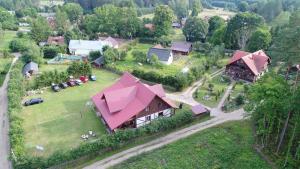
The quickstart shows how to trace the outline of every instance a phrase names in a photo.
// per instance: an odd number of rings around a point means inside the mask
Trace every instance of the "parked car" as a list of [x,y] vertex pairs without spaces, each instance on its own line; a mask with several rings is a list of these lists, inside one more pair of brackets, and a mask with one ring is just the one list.
[[88,78],[85,76],[80,76],[80,80],[84,83],[88,82]]
[[62,89],[56,84],[52,83],[51,87],[54,92],[58,92]]
[[60,83],[59,86],[60,88],[65,89],[68,87],[68,84],[64,82],[62,83]]
[[96,81],[96,76],[94,75],[90,75],[89,77],[91,81]]
[[83,84],[81,80],[77,79],[75,80],[75,84],[79,86]]
[[68,86],[72,87],[76,85],[75,81],[71,80],[67,82]]
[[28,106],[38,104],[43,103],[43,99],[39,98],[35,98],[30,100],[29,100],[24,103],[25,106]]

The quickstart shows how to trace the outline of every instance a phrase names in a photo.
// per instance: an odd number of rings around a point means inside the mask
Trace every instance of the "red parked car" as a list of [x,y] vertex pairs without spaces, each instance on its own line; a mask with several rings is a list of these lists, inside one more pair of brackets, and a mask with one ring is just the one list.
[[80,76],[80,80],[84,83],[88,82],[88,77],[84,76]]

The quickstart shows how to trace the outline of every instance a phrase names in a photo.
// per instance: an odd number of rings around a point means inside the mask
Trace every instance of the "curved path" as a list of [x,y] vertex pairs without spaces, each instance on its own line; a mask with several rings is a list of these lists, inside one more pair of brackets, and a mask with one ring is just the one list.
[[[1,88],[0,89],[0,135],[0,168],[3,169],[10,169],[12,168],[12,164],[10,160],[9,159],[10,152],[9,137],[8,133],[9,131],[9,121],[7,112],[8,106],[7,90],[9,78],[10,69],[9,72],[8,72]],[[20,55],[18,54],[14,54],[15,58],[14,58],[12,63],[11,66],[16,62]]]
[[[213,118],[207,121],[193,125],[189,127],[179,130],[162,137],[156,139],[147,143],[131,148],[99,161],[84,168],[85,169],[103,169],[111,167],[127,160],[132,157],[139,155],[143,153],[151,151],[155,149],[160,148],[166,145],[189,136],[205,129],[230,121],[236,120],[240,120],[244,119],[246,114],[243,109],[240,109],[230,113],[225,113],[220,109],[229,95],[232,89],[233,83],[231,83],[221,100],[217,107],[211,109],[211,115]],[[197,81],[185,91],[181,93],[167,94],[168,98],[176,101],[183,102],[190,105],[194,105],[199,104],[193,98],[193,94],[196,90],[196,89],[202,85],[202,80]],[[218,75],[223,72],[224,68],[219,70],[211,75],[213,77]]]

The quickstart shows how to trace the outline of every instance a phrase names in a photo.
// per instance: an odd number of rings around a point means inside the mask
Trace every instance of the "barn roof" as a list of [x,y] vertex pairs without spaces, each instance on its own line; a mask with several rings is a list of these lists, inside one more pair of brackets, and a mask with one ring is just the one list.
[[150,104],[152,100],[156,97],[160,98],[160,99],[171,107],[176,107],[176,105],[166,98],[164,90],[161,85],[150,86],[143,83],[138,79],[129,73],[126,72],[116,83],[93,96],[92,100],[101,115],[108,125],[111,130],[115,129],[142,111]]
[[265,66],[269,61],[270,63],[270,58],[267,56],[263,50],[260,50],[253,53],[243,52],[245,51],[238,51],[240,50],[236,51],[231,59],[228,64],[229,65],[241,59],[244,61],[244,62],[249,68],[253,73],[253,74],[257,75],[260,73],[265,70]]

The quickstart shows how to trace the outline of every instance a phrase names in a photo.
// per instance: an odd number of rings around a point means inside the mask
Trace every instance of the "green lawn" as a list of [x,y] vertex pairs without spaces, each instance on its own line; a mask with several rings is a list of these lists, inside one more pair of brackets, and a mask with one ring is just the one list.
[[[198,102],[202,103],[207,106],[212,107],[213,107],[217,106],[224,93],[229,85],[229,82],[225,80],[224,80],[222,76],[217,76],[210,80],[210,81],[208,80],[199,88],[198,89],[194,95],[194,97]],[[209,91],[209,84],[212,84],[213,86],[213,91]],[[205,97],[206,95],[206,99]]]
[[4,33],[0,35],[0,40],[1,38],[0,43],[0,50],[4,50],[4,49],[8,50],[10,41],[14,39],[15,37],[16,39],[16,31],[4,31]]
[[1,58],[0,56],[0,87],[2,86],[3,82],[5,79],[6,75],[9,70],[12,60],[12,58]]
[[229,169],[270,169],[271,167],[264,161],[259,156],[252,147],[254,140],[250,122],[246,121],[240,121],[238,122],[231,122],[213,128],[207,129],[201,132],[195,134],[185,139],[180,140],[157,150],[134,157],[123,163],[113,167],[115,169],[155,169],[159,168],[186,169],[190,168],[209,169],[222,169],[220,168]]
[[182,29],[178,29],[174,28],[173,30],[172,28],[172,33],[169,35],[173,42],[174,41],[185,41],[185,35],[184,37]]
[[39,70],[41,72],[50,71],[54,71],[55,69],[60,72],[65,71],[66,71],[69,66],[70,65],[56,65],[42,64],[44,65],[40,65]]
[[131,50],[129,51],[127,56],[124,61],[118,61],[112,64],[112,65],[117,67],[118,69],[122,71],[122,72],[127,71],[131,72],[133,70],[137,68],[139,68],[145,71],[153,71],[159,73],[163,75],[175,75],[180,72],[181,72],[183,68],[188,67],[190,67],[200,65],[204,63],[206,59],[203,55],[203,57],[196,57],[197,53],[196,52],[192,52],[189,56],[175,56],[174,59],[173,63],[170,65],[162,65],[162,67],[160,68],[152,66],[154,65],[144,64],[140,65],[139,63],[135,61],[132,55],[132,52],[136,50],[141,51],[148,52],[149,48],[150,48],[155,45],[151,44],[147,44],[137,43],[137,45],[133,46]]
[[[57,150],[63,150],[77,146],[83,142],[80,137],[82,134],[86,134],[90,130],[95,131],[98,137],[105,133],[105,128],[100,119],[96,117],[95,113],[92,107],[87,105],[93,95],[115,82],[118,76],[110,72],[99,70],[92,70],[97,77],[97,82],[88,82],[88,83],[78,87],[69,88],[57,93],[47,90],[43,94],[27,97],[26,96],[25,100],[32,98],[40,97],[44,99],[44,103],[37,105],[26,107],[23,108],[21,116],[24,120],[25,140],[25,147],[28,153],[32,155],[37,155],[46,156]],[[43,152],[36,150],[36,145],[42,146],[45,148]]]

